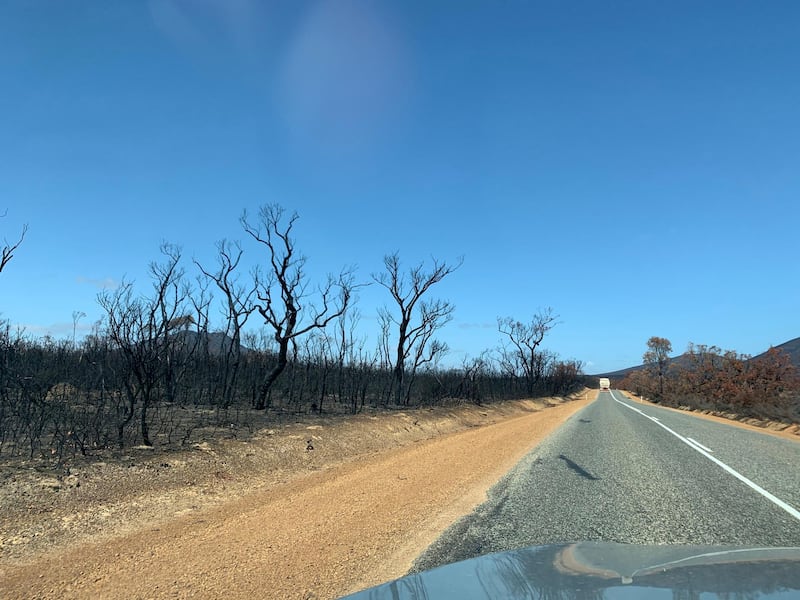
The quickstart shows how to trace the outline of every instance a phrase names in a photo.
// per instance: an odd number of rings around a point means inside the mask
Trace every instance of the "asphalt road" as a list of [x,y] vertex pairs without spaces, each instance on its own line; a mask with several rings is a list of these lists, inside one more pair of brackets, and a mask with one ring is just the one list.
[[451,527],[415,561],[415,572],[488,553],[535,545],[581,541],[607,541],[635,544],[668,544],[782,546],[800,546],[800,443],[656,407],[634,403],[619,392],[602,392],[596,401],[578,413],[516,465],[491,491],[487,501]]

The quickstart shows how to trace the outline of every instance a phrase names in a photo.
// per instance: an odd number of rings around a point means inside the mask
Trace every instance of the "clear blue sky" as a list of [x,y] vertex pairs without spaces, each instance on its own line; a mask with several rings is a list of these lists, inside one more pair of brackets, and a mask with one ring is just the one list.
[[[800,334],[800,2],[648,2],[474,1],[432,2],[189,0],[66,2],[13,0],[0,3],[0,202],[0,236],[13,241],[24,222],[31,228],[16,257],[0,276],[1,316],[36,333],[70,336],[72,311],[85,311],[84,326],[100,317],[96,292],[126,277],[145,287],[147,267],[163,239],[181,245],[192,275],[191,257],[211,263],[217,239],[245,239],[237,220],[243,210],[276,201],[300,214],[296,237],[313,277],[356,263],[361,281],[382,267],[382,255],[397,250],[407,265],[434,256],[448,261],[464,254],[464,266],[433,290],[456,305],[455,319],[440,335],[453,348],[450,363],[497,345],[496,316],[528,318],[540,307],[552,306],[562,319],[545,344],[563,357],[583,360],[589,373],[638,364],[650,335],[668,337],[680,353],[690,340],[754,354]],[[375,333],[375,309],[389,299],[375,285],[360,294],[364,330]],[[264,260],[260,250],[245,244],[249,264]]]

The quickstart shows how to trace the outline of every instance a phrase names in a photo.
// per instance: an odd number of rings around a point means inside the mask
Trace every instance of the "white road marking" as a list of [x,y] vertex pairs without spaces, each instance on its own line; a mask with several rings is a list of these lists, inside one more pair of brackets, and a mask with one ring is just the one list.
[[720,460],[710,454],[710,452],[693,440],[685,437],[661,423],[655,418],[648,415],[639,409],[628,404],[616,398],[611,391],[612,398],[618,403],[642,415],[652,421],[707,458],[763,496],[788,513],[797,520],[800,520],[800,512],[789,504],[778,498]]
[[709,448],[701,444],[692,438],[691,437],[687,437],[686,439],[693,443],[696,446],[707,452],[711,452],[713,451]]

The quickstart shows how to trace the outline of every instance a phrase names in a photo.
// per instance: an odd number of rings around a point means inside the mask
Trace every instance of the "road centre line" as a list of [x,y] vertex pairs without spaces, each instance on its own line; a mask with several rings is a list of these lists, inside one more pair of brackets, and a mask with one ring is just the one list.
[[713,451],[709,448],[703,445],[692,438],[690,437],[685,438],[694,444],[694,445],[699,447],[707,452],[711,452]]
[[707,449],[690,438],[685,437],[658,421],[658,419],[647,414],[639,409],[628,404],[616,398],[613,391],[610,391],[612,398],[618,403],[642,415],[652,421],[707,458],[763,496],[788,513],[800,522],[800,512],[789,504],[778,498],[763,488],[734,469],[712,455]]

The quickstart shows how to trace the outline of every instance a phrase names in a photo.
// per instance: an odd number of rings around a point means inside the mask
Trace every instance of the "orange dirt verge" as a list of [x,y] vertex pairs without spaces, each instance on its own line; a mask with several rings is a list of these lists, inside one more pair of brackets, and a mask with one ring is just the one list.
[[414,445],[377,453],[240,497],[229,502],[107,540],[35,556],[25,564],[6,564],[0,571],[0,595],[4,598],[334,598],[405,574],[416,556],[448,525],[484,500],[486,490],[537,444],[597,396],[590,392],[585,398],[488,425],[419,442]]

